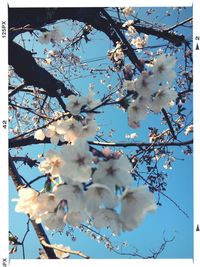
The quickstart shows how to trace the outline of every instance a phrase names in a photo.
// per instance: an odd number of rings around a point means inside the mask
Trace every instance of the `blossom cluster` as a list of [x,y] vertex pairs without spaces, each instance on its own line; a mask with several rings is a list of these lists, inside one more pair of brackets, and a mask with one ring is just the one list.
[[126,16],[129,16],[134,14],[135,12],[133,8],[131,7],[125,7],[121,9],[123,14]]
[[124,53],[122,48],[122,44],[119,42],[117,42],[116,45],[117,46],[113,49],[108,51],[108,55],[107,53],[109,59],[113,61],[113,62],[118,64],[119,65],[120,65],[124,58]]
[[135,128],[139,127],[139,121],[145,119],[150,110],[156,113],[161,112],[162,108],[167,109],[173,107],[175,99],[177,98],[177,94],[175,90],[171,87],[174,79],[176,75],[174,69],[176,60],[174,56],[168,56],[163,54],[156,59],[153,64],[149,72],[143,71],[139,77],[134,80],[125,80],[123,84],[123,90],[126,90],[130,93],[136,92],[137,97],[130,101],[127,109],[128,117],[128,122],[130,127]]
[[45,128],[37,130],[34,136],[36,140],[42,140],[46,137],[50,138],[51,144],[57,145],[61,141],[65,141],[73,143],[78,139],[86,139],[95,136],[98,128],[92,112],[85,117],[84,118],[76,117],[81,111],[82,108],[85,107],[91,110],[100,104],[100,101],[93,99],[94,93],[92,90],[89,90],[87,97],[80,96],[76,96],[72,95],[68,97],[68,102],[65,108],[71,113],[72,117],[67,119],[59,119],[54,121]]
[[135,38],[132,37],[139,34],[138,33],[135,27],[134,26],[134,20],[127,20],[122,26],[123,28],[127,30],[126,35],[127,35],[129,40],[130,40],[130,43],[136,47],[137,49],[138,47],[138,51],[146,46],[148,41],[148,36],[149,35],[145,34],[142,36],[144,37],[138,36]]
[[[80,226],[83,221],[89,218],[93,220],[93,224],[97,229],[105,227],[110,228],[113,234],[119,235],[121,231],[130,231],[136,228],[142,221],[147,213],[156,209],[153,194],[148,191],[145,185],[134,189],[131,188],[132,182],[131,171],[132,167],[128,159],[125,155],[104,158],[100,159],[96,162],[94,161],[87,142],[83,140],[78,140],[73,144],[63,145],[59,152],[51,150],[47,152],[46,159],[40,163],[39,170],[53,178],[58,178],[61,182],[53,188],[52,192],[38,192],[31,188],[21,188],[19,191],[19,197],[16,209],[17,212],[22,212],[29,214],[30,218],[36,221],[36,223],[43,223],[47,229],[55,230],[64,228],[65,224],[69,224],[73,226]],[[124,191],[120,195],[119,191]]]

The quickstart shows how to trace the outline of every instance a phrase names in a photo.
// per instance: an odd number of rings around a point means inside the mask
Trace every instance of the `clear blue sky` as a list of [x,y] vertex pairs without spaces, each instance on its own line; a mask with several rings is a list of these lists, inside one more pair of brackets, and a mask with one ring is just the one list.
[[[176,161],[173,165],[173,169],[168,171],[167,194],[185,210],[189,216],[187,219],[170,201],[163,197],[161,198],[162,206],[158,208],[156,212],[147,216],[144,221],[137,229],[132,232],[126,232],[117,237],[112,238],[113,244],[128,243],[127,247],[122,249],[125,252],[132,252],[136,247],[143,256],[149,255],[149,250],[157,250],[163,241],[163,236],[167,239],[175,236],[175,240],[169,244],[160,256],[160,258],[193,258],[193,169],[192,171],[193,160],[192,156],[184,156],[181,152],[181,148],[177,148],[175,154],[178,158],[185,159],[185,161]],[[110,129],[118,129],[113,135],[113,140],[124,141],[125,135],[134,132],[138,134],[138,141],[148,141],[147,134],[148,130],[148,126],[152,126],[165,129],[165,127],[160,125],[160,121],[161,115],[149,115],[147,120],[141,123],[141,128],[134,130],[127,126],[127,121],[126,114],[119,110],[113,107],[106,107],[102,115],[97,120],[105,134],[104,139],[111,140],[108,136]],[[106,249],[104,245],[97,242],[78,230],[75,230],[76,242],[72,241],[69,237],[58,233],[52,236],[51,232],[47,232],[52,243],[63,244],[70,247],[75,250],[80,250],[94,258],[124,258]],[[107,50],[112,47],[111,41],[105,41],[105,36],[101,33],[97,33],[92,40],[86,44],[82,41],[81,49],[75,53],[84,60],[100,57],[105,57]],[[93,78],[92,76],[72,81],[77,90],[86,93],[89,83],[94,83],[96,88],[102,92],[109,83],[113,84],[117,81],[114,76],[107,80],[103,74]],[[22,238],[26,230],[27,217],[23,214],[14,212],[15,203],[10,202],[10,230],[15,234]],[[26,257],[32,259],[37,258],[39,245],[34,231],[31,231],[26,238]],[[162,22],[171,25],[176,24],[176,16],[174,11],[170,17],[163,18],[167,9],[161,8],[156,8],[155,17],[158,22],[162,18]],[[27,167],[22,167],[18,170],[23,176],[30,180],[38,176],[39,172],[35,169],[30,169]],[[27,152],[32,158],[43,151],[43,145],[36,145],[24,149],[23,154],[24,156]],[[180,21],[192,16],[192,8],[187,8],[181,12],[181,16]],[[16,191],[11,180],[10,185],[10,199],[18,197]],[[34,48],[40,56],[45,46],[34,43]],[[164,41],[149,37],[151,45],[164,43]],[[23,257],[19,246],[17,253],[11,255],[11,259]],[[58,24],[69,37],[70,33],[70,26],[67,30],[65,24]],[[138,16],[148,20],[148,17],[144,16],[145,9],[138,9]],[[186,34],[191,39],[192,33],[189,29],[185,28],[182,32]],[[32,48],[32,43],[26,42],[26,49]],[[101,79],[106,80],[106,84],[102,85],[99,81]],[[95,67],[102,61],[92,63]],[[36,185],[41,189],[42,183]],[[48,150],[48,145],[46,145],[44,150]],[[104,58],[103,64],[107,61]]]

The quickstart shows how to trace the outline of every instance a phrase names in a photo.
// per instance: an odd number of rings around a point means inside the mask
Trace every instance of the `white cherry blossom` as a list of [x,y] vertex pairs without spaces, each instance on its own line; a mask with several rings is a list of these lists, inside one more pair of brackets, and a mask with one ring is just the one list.
[[108,57],[115,62],[122,61],[120,60],[124,59],[124,53],[120,42],[116,42],[116,47],[113,49],[109,51],[108,52]]
[[131,35],[133,35],[137,34],[137,31],[133,25],[134,25],[134,21],[133,20],[129,20],[125,22],[122,26],[122,27],[126,28]]
[[99,105],[101,102],[100,100],[97,100],[94,98],[95,94],[93,90],[94,89],[90,89],[89,88],[88,93],[86,97],[86,104],[89,109],[92,109]]
[[60,42],[64,37],[64,33],[62,32],[60,28],[56,27],[51,31],[51,39],[54,41]]
[[148,113],[146,103],[147,105],[147,99],[139,97],[135,100],[132,101],[129,105],[128,110],[127,108],[128,118],[128,123],[130,127],[134,128],[136,127],[133,127],[134,123],[137,124],[140,120],[144,120]]
[[46,229],[51,230],[61,230],[63,229],[65,225],[64,218],[65,214],[66,214],[63,208],[61,207],[59,207],[56,211],[47,213],[41,216],[41,219],[44,224]]
[[95,183],[98,183],[103,184],[107,186],[112,190],[110,191],[114,191],[116,185],[125,187],[131,184],[132,181],[131,176],[129,171],[131,170],[131,165],[128,160],[126,156],[122,156],[118,159],[110,159],[107,161],[101,161],[98,166],[98,169],[94,172],[93,179]]
[[173,56],[167,56],[164,54],[163,54],[156,59],[153,67],[152,70],[157,79],[161,81],[167,81],[170,83],[172,83],[176,76],[176,73],[174,69],[175,67],[176,62],[176,58]]
[[63,135],[64,140],[73,144],[79,138],[81,131],[81,125],[78,121],[71,117],[70,119],[64,120],[59,124],[57,128],[57,132],[62,135]]
[[75,227],[78,226],[80,226],[85,217],[84,216],[82,211],[78,211],[80,212],[69,212],[65,215],[64,219],[65,223],[67,223]]
[[130,133],[132,134],[127,134],[126,133],[125,138],[134,139],[138,138],[138,135],[135,133]]
[[46,154],[46,160],[42,161],[38,167],[41,172],[47,174],[51,173],[50,174],[54,177],[56,177],[60,176],[61,167],[64,165],[64,162],[62,158],[60,153],[53,150],[49,150]]
[[34,190],[35,189],[27,188],[23,188],[19,190],[19,197],[18,202],[15,208],[16,212],[22,212],[28,214],[29,214],[30,218],[39,222],[41,222],[41,216],[46,213],[55,209],[59,202],[55,199],[54,195],[50,193],[39,193]]
[[47,31],[43,33],[42,34],[38,39],[38,41],[42,44],[47,44],[51,41],[52,42],[56,42],[54,41],[60,42],[64,37],[64,33],[57,27],[56,27],[51,31]]
[[127,91],[131,91],[135,90],[135,85],[134,81],[125,80],[123,83],[123,84],[122,88],[125,89],[129,90]]
[[47,32],[49,31],[45,32],[41,35],[40,35],[38,39],[39,43],[44,44],[48,44],[50,42],[51,38],[51,32]]
[[51,193],[40,193],[37,198],[36,201],[31,204],[30,208],[30,212],[29,214],[31,219],[33,219],[37,221],[38,222],[36,223],[41,222],[41,216],[49,212],[53,212],[55,208],[56,208],[59,203],[55,198],[55,196]]
[[155,210],[156,209],[156,205],[154,200],[153,193],[149,192],[146,186],[141,186],[135,189],[126,189],[123,195],[122,194],[121,204],[122,204],[120,216],[123,223],[123,228],[124,232],[126,230],[130,231],[136,228],[143,220],[146,214]]
[[192,132],[193,132],[193,124],[192,124],[188,126],[187,127],[184,132],[185,135],[187,135]]
[[66,106],[66,108],[70,113],[74,115],[78,115],[80,112],[82,107],[86,105],[86,98],[81,96],[70,95],[69,97],[68,95],[68,101],[69,101]]
[[135,91],[140,95],[147,98],[148,97],[149,97],[158,90],[158,86],[156,82],[156,79],[154,75],[149,75],[146,73],[142,73],[139,77],[139,78],[134,80],[134,86],[133,86]]
[[68,178],[69,178],[74,181],[80,182],[84,182],[88,181],[91,175],[91,171],[92,157],[90,153],[89,152],[89,147],[87,143],[83,140],[78,139],[74,144],[75,145],[66,145],[62,146],[62,157],[65,163],[62,169],[62,175],[63,179]]
[[98,128],[97,124],[95,120],[87,119],[86,118],[86,122],[82,127],[78,137],[81,138],[85,138],[94,137],[96,134]]
[[153,99],[150,103],[150,109],[156,113],[160,112],[162,108],[168,109],[174,105],[174,101],[175,101],[177,97],[177,93],[176,92],[173,88],[171,89],[170,90],[168,86],[162,86],[158,91]]
[[31,204],[37,201],[37,198],[39,194],[38,192],[31,188],[22,188],[18,190],[19,199],[16,201],[18,202],[15,208],[15,211],[18,212],[30,213],[30,210]]
[[96,183],[95,183],[91,185],[87,191],[85,197],[85,202],[87,210],[90,214],[93,214],[98,211],[99,207],[103,206],[102,205],[107,208],[113,208],[116,206],[117,202],[117,200],[115,196],[111,190],[105,185]]
[[129,16],[133,14],[134,13],[135,13],[134,9],[131,7],[125,7],[122,9],[122,13],[126,16]]
[[38,129],[40,130],[35,131],[34,138],[37,140],[41,140],[41,141],[45,139],[45,134],[43,130],[42,129]]
[[57,132],[58,127],[61,123],[63,121],[59,120],[57,121],[56,121],[47,126],[47,129],[45,133],[46,137],[50,138],[51,143],[55,145],[57,145],[60,140],[62,140],[62,139],[58,131]]
[[131,44],[135,46],[136,48],[140,49],[144,48],[147,44],[148,40],[148,35],[144,34],[145,35],[141,38],[140,36],[136,37],[138,38],[132,39]]
[[69,184],[65,185],[65,184],[63,185],[59,185],[59,187],[54,191],[55,197],[58,201],[59,202],[63,200],[65,200],[67,203],[68,212],[78,212],[84,209],[84,198],[83,191],[80,184]]
[[120,218],[118,214],[113,210],[109,209],[101,209],[95,213],[94,218],[94,225],[97,229],[105,227],[110,228],[112,232],[116,235],[119,235],[121,231],[122,227],[122,223]]
[[[54,251],[56,255],[57,258],[64,259],[69,258],[70,254],[67,252],[63,252],[56,249]],[[58,244],[53,245],[56,246],[58,249],[69,250],[70,252],[71,248],[69,247],[65,247],[61,244],[57,245]]]

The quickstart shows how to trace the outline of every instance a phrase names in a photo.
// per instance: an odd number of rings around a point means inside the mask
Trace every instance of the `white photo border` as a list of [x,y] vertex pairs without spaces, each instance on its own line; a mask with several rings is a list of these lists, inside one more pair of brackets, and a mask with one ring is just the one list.
[[[200,77],[200,50],[196,50],[197,41],[200,47],[200,41],[196,40],[196,36],[200,37],[200,18],[199,14],[200,6],[200,0],[165,0],[161,1],[157,0],[133,0],[135,1],[126,0],[122,1],[116,0],[77,1],[77,0],[73,2],[49,0],[48,1],[42,0],[27,1],[23,0],[1,0],[0,7],[1,11],[0,18],[1,23],[6,21],[8,30],[8,16],[7,18],[8,7],[36,7],[69,7],[92,6],[143,6],[154,7],[185,6],[189,7],[193,6],[193,15],[194,19],[193,30],[193,57],[194,61],[193,65],[194,81],[194,103],[193,107],[194,115],[194,166],[193,189],[194,219],[194,227],[193,231],[194,235],[194,250],[193,259],[167,259],[145,260],[132,260],[127,259],[115,260],[69,260],[66,262],[72,266],[80,266],[85,267],[94,266],[101,266],[105,264],[113,264],[113,266],[120,264],[125,264],[129,266],[134,263],[134,264],[142,266],[167,266],[171,265],[184,267],[185,266],[200,266],[200,232],[195,231],[198,224],[200,227],[200,212],[199,208],[200,198],[200,164],[198,164],[200,143],[200,120],[198,117],[200,97],[199,99]],[[3,121],[8,123],[8,98],[7,94],[8,80],[8,47],[7,38],[0,37],[1,59],[0,61],[1,93],[0,116],[0,136],[1,158],[0,164],[1,168],[1,178],[0,193],[2,205],[1,210],[2,214],[0,217],[0,238],[1,242],[0,249],[0,259],[3,265],[18,266],[22,267],[28,265],[33,266],[37,262],[34,260],[9,260],[8,249],[8,228],[9,224],[8,195],[8,172],[8,127],[4,128],[3,125]],[[65,262],[62,260],[43,260],[38,263],[42,266],[49,265],[49,267],[57,265],[58,266],[62,266]],[[6,34],[8,37],[8,32]]]

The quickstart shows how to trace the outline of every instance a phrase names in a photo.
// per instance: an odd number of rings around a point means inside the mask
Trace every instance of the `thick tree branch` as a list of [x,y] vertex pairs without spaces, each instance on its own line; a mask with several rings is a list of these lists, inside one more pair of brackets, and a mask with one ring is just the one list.
[[115,22],[107,12],[106,12],[102,7],[101,12],[106,19],[107,19],[109,24],[111,25],[116,32],[120,38],[123,44],[124,45],[126,46],[126,50],[123,51],[127,54],[127,55],[133,64],[137,67],[140,72],[143,71],[144,67],[143,65],[137,57],[132,47],[128,41],[126,39],[124,35],[119,28]]
[[[126,47],[125,52],[133,64],[142,72],[143,67],[132,48],[121,31],[121,23],[113,20],[105,10],[101,8],[30,8],[32,9],[24,8],[11,8],[9,11],[9,62],[14,68],[16,73],[23,78],[27,85],[32,85],[44,89],[49,96],[56,96],[64,110],[62,99],[58,97],[57,90],[60,89],[65,96],[75,94],[75,92],[66,88],[62,82],[56,79],[49,73],[38,65],[33,58],[31,52],[27,51],[23,48],[12,41],[18,34],[28,31],[31,33],[36,29],[38,30],[44,26],[61,19],[68,19],[77,20],[91,25],[98,30],[104,32],[113,43],[115,46],[117,41],[122,41]],[[141,24],[140,26],[136,23],[134,26],[138,32],[156,36],[167,40],[177,46],[179,46],[186,41],[184,35],[179,35],[167,30],[160,30]],[[105,18],[101,17],[102,12]]]
[[[62,93],[64,93],[66,97],[72,94],[76,94],[73,91],[65,87],[65,85],[60,81],[55,78],[48,72],[43,68],[38,65],[35,60],[32,56],[32,53],[26,50],[22,47],[16,43],[10,40],[9,45],[9,64],[13,66],[17,75],[23,78],[27,86],[28,85],[32,85],[39,88],[43,88],[47,93],[48,95],[54,97],[58,95],[57,90],[61,89]],[[12,91],[11,93],[11,97],[13,95]]]
[[[58,20],[64,19],[68,19],[75,20],[86,23],[91,25],[95,28],[105,33],[108,37],[112,36],[111,40],[115,43],[118,39],[117,35],[113,31],[108,20],[100,16],[100,12],[101,8],[30,8],[9,8],[9,23],[10,33],[10,39],[12,39],[17,35],[23,32],[30,31],[34,29],[39,29],[44,26],[53,23]],[[180,35],[175,33],[168,30],[164,30],[152,27],[150,25],[140,24],[137,20],[134,25],[138,33],[144,33],[155,36],[159,38],[162,38],[178,46],[186,42],[184,35]],[[115,22],[119,29],[121,29],[123,23],[115,21]],[[23,27],[27,25],[30,25],[30,27]]]
[[[43,242],[45,242],[50,245],[50,243],[46,234],[41,224],[36,224],[34,220],[31,220],[32,225],[40,242],[44,249],[49,259],[55,259],[57,258],[55,254],[53,249],[49,247],[43,245]],[[12,178],[14,183],[17,190],[17,191],[24,186],[24,184],[16,168],[11,156],[9,154],[9,174]]]
[[182,45],[183,44],[187,43],[187,42],[184,35],[178,34],[167,30],[159,29],[144,25],[143,24],[139,25],[136,23],[134,26],[138,33],[144,33],[148,35],[152,35],[156,37],[161,38],[168,41],[174,45],[178,47]]
[[[58,20],[63,19],[70,19],[75,20],[86,23],[91,25],[98,30],[102,31],[108,35],[108,33],[111,29],[107,20],[101,17],[99,12],[100,8],[30,8],[9,8],[9,28],[13,28],[14,30],[10,31],[10,39],[23,32],[27,31],[31,31],[34,29],[39,29],[44,26],[53,23]],[[173,32],[169,31],[170,27],[166,30],[160,30],[151,26],[140,23],[136,21],[134,25],[138,33],[144,33],[158,37],[167,40],[177,46],[179,46],[186,42],[184,35],[180,35]],[[120,29],[123,23],[118,22]],[[23,27],[30,24],[30,27]],[[19,30],[15,29],[19,28]]]

